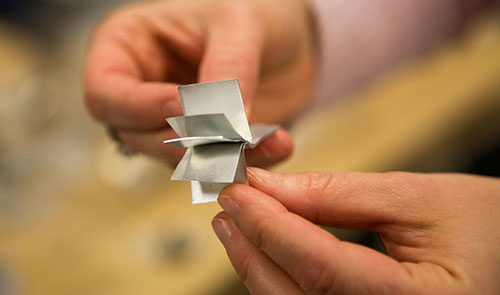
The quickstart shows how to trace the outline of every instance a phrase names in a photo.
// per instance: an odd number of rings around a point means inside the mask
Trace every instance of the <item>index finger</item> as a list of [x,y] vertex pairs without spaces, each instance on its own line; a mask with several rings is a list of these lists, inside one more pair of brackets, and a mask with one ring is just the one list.
[[229,216],[235,221],[238,226],[254,243],[258,247],[300,285],[307,294],[374,294],[381,290],[388,290],[392,293],[400,294],[401,286],[413,287],[408,273],[402,265],[395,260],[376,251],[362,246],[340,241],[329,233],[308,221],[288,211],[278,201],[255,189],[244,185],[232,185],[223,190],[219,198],[219,202]]
[[156,129],[166,125],[164,118],[182,114],[181,108],[176,89],[177,84],[160,82],[166,70],[162,64],[165,63],[165,57],[143,24],[137,23],[126,17],[121,17],[120,20],[111,20],[98,29],[92,42],[86,62],[84,78],[85,99],[90,112],[98,119],[116,128],[129,129]]

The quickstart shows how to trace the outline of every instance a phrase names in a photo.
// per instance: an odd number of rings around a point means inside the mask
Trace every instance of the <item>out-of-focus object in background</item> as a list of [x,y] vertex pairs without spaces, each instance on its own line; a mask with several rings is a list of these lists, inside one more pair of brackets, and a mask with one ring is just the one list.
[[[43,55],[39,43],[29,35],[7,24],[0,23],[0,58],[2,65],[0,72],[0,124],[1,128],[0,137],[0,208],[11,214],[16,214],[14,203],[19,204],[22,195],[38,195],[46,184],[41,175],[47,176],[51,175],[51,169],[38,170],[38,167],[47,167],[46,158],[37,155],[46,143],[46,138],[50,137],[51,123],[55,115],[61,106],[62,102],[58,97],[49,96],[51,84],[43,72]],[[24,180],[30,179],[29,186]]]

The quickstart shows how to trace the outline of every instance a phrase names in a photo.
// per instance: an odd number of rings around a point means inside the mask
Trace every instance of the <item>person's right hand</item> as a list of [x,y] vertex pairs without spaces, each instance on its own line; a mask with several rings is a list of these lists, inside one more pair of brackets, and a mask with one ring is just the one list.
[[[128,6],[114,13],[99,25],[92,39],[85,67],[84,83],[87,106],[94,117],[116,130],[119,137],[130,150],[161,158],[173,164],[177,163],[183,153],[182,149],[163,144],[163,140],[176,137],[172,129],[168,127],[165,118],[182,114],[176,87],[180,84],[186,84],[238,77],[250,122],[283,123],[290,119],[308,102],[315,77],[315,50],[307,6],[303,0],[174,0],[141,3]],[[249,165],[268,166],[286,157],[291,153],[293,144],[289,134],[282,129],[263,142],[257,149],[246,152]]]

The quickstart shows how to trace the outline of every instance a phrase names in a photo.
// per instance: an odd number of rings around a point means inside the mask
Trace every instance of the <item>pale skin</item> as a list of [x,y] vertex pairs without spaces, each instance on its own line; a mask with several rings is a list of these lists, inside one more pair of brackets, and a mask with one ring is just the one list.
[[[223,244],[234,267],[252,294],[499,294],[500,283],[500,180],[469,175],[393,173],[381,174],[339,173],[276,174],[257,168],[249,168],[250,186],[232,185],[222,191],[219,202],[224,210],[213,219],[213,228]],[[302,0],[172,0],[140,3],[125,7],[105,19],[97,28],[91,40],[84,78],[86,103],[92,116],[115,129],[129,149],[159,158],[174,166],[185,151],[161,143],[176,136],[163,119],[182,114],[176,89],[178,85],[232,78],[239,78],[248,116],[251,122],[287,123],[309,102],[314,85],[317,60],[312,26],[306,3]],[[293,150],[291,136],[281,128],[277,133],[246,154],[249,165],[266,167],[286,158]],[[346,228],[363,228],[378,232],[387,250],[386,255],[362,246],[340,241],[314,224]]]
[[[500,283],[500,186],[498,179],[458,174],[416,174],[399,172],[382,174],[354,173],[322,173],[276,174],[257,168],[249,168],[250,186],[232,185],[222,191],[219,200],[224,211],[216,216],[212,223],[219,238],[222,242],[234,267],[252,294],[498,294]],[[387,256],[366,247],[339,240],[315,224],[337,227],[369,229],[378,232],[387,251]]]
[[[308,11],[303,0],[258,1],[238,0],[179,0],[140,3],[123,8],[105,19],[97,28],[91,40],[84,73],[85,95],[88,108],[94,117],[115,129],[121,139],[129,149],[163,159],[173,165],[179,161],[184,149],[163,145],[162,140],[177,137],[164,118],[182,115],[176,85],[233,78],[239,79],[247,113],[251,122],[270,123],[284,123],[292,118],[309,100],[315,76],[315,56]],[[268,166],[287,157],[293,151],[293,143],[288,133],[283,128],[256,149],[247,152],[247,159],[251,165]]]

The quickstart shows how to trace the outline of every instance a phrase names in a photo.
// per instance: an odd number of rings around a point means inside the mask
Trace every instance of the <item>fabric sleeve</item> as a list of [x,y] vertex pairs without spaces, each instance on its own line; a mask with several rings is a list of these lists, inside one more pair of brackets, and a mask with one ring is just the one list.
[[480,8],[485,1],[429,0],[406,0],[402,1],[384,0],[310,0],[312,11],[315,16],[319,51],[319,69],[314,104],[322,104],[327,101],[331,101],[350,94],[353,90],[357,89],[392,67],[401,62],[421,55],[433,47],[457,35],[468,18]]

